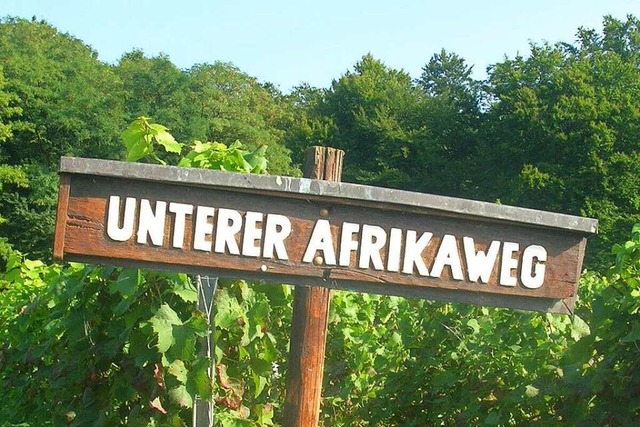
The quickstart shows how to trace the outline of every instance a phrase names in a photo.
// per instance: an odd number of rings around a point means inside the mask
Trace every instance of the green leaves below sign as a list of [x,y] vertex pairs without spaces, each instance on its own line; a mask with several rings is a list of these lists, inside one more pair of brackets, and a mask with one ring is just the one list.
[[157,335],[157,342],[158,340],[157,348],[160,353],[166,353],[171,346],[175,343],[173,332],[174,332],[174,326],[178,325],[182,325],[182,322],[175,311],[168,304],[162,304],[150,321],[154,331]]
[[142,271],[140,269],[124,268],[117,279],[109,284],[109,292],[113,293],[117,292],[126,299],[135,295],[143,281]]

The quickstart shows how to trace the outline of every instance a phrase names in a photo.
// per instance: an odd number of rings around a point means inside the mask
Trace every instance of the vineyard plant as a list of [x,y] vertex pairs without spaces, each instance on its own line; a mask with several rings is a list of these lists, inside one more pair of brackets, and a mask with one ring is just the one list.
[[[208,327],[206,314],[196,309],[197,283],[190,275],[52,261],[51,252],[57,185],[57,163],[63,154],[249,173],[297,175],[305,147],[327,144],[346,150],[344,180],[498,202],[599,218],[601,233],[590,240],[575,313],[567,316],[338,291],[332,292],[320,421],[323,426],[510,426],[533,425],[628,426],[640,421],[640,21],[631,15],[624,21],[605,16],[602,32],[580,28],[573,43],[532,45],[529,55],[506,59],[490,67],[486,81],[474,81],[470,68],[460,56],[444,51],[433,55],[417,79],[368,55],[325,89],[302,85],[285,94],[226,63],[203,64],[181,71],[164,55],[150,58],[139,51],[127,52],[116,65],[101,63],[89,46],[43,22],[9,18],[0,19],[0,370],[0,426],[189,426],[195,397],[214,400],[216,424],[225,427],[281,425],[292,310],[292,285],[221,279],[214,300],[213,329]],[[213,361],[201,355],[202,339],[210,335],[214,343]],[[216,374],[210,378],[208,368],[213,362]]]

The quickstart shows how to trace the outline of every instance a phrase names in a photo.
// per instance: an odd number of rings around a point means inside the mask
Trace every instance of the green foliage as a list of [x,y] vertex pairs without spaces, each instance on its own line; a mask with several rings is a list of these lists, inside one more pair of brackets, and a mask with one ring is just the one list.
[[211,395],[211,383],[206,380],[206,360],[197,357],[196,340],[207,334],[207,324],[201,313],[193,311],[195,289],[187,276],[156,273],[142,273],[138,270],[107,268],[74,264],[67,267],[45,265],[38,261],[20,260],[17,255],[9,260],[7,271],[2,277],[6,287],[0,295],[2,307],[16,311],[3,310],[0,334],[3,344],[0,360],[0,377],[6,400],[0,411],[0,419],[12,423],[26,422],[30,425],[58,425],[69,422],[74,425],[96,424],[101,425],[145,424],[152,419],[164,420],[168,425],[184,425],[195,394],[206,397]]
[[6,82],[1,66],[0,69],[0,143],[3,143],[13,136],[13,129],[17,126],[9,120],[21,114],[22,110],[20,107],[14,106],[17,101],[17,97],[14,93],[5,92]]
[[435,54],[423,68],[423,72],[416,83],[425,95],[417,112],[417,122],[423,126],[416,139],[414,152],[418,160],[410,175],[414,178],[412,184],[418,191],[473,198],[479,198],[478,188],[483,184],[476,182],[477,168],[487,166],[476,164],[477,148],[480,130],[484,125],[483,108],[486,108],[486,95],[483,91],[481,83],[471,77],[473,67],[466,64],[465,60],[457,55],[443,50],[439,54]]
[[216,387],[216,412],[221,426],[267,426],[274,425],[274,414],[281,412],[284,395],[285,379],[278,368],[286,364],[286,344],[290,331],[290,321],[292,314],[292,293],[290,288],[284,285],[271,285],[249,284],[241,282],[225,282],[215,297],[215,352],[217,376]]
[[5,185],[12,185],[17,187],[26,188],[28,185],[28,180],[26,175],[21,167],[17,166],[4,165],[0,165],[0,190],[4,189]]
[[156,57],[150,58],[145,57],[143,52],[139,50],[134,51],[124,54],[113,70],[122,82],[124,99],[124,107],[129,120],[142,116],[153,117],[157,122],[162,123],[171,128],[174,136],[179,140],[190,140],[198,138],[189,132],[187,122],[188,118],[184,111],[189,99],[190,94],[187,87],[188,76],[171,62],[169,58],[162,54]]
[[4,78],[0,78],[0,196],[0,215],[8,221],[0,227],[0,240],[8,242],[17,249],[35,258],[49,259],[51,250],[57,181],[56,172],[60,155],[77,155],[90,157],[119,158],[122,151],[117,135],[124,126],[118,81],[109,66],[98,61],[96,53],[77,39],[61,33],[45,22],[32,22],[21,19],[0,19],[0,61]]
[[171,153],[180,153],[182,149],[182,144],[178,143],[163,125],[152,123],[145,117],[139,117],[130,124],[122,134],[122,139],[127,151],[126,161],[136,161],[148,157],[162,164],[167,164],[155,154],[154,143],[163,147],[166,152]]
[[331,145],[343,149],[352,157],[352,161],[346,162],[343,175],[345,181],[358,182],[404,188],[408,188],[411,180],[409,173],[412,169],[411,146],[417,130],[413,120],[420,93],[412,84],[411,79],[405,72],[391,69],[369,55],[365,55],[355,66],[353,72],[348,72],[333,84],[326,96],[326,108],[336,128]]
[[640,308],[640,223],[633,227],[630,240],[612,247],[617,261],[606,277],[598,281],[589,275],[582,283],[593,293],[589,302],[591,335],[582,338],[563,355],[565,375],[561,390],[562,416],[570,423],[580,422],[585,425],[633,425],[640,419],[640,379],[637,374],[640,367],[638,355],[640,340],[640,319],[638,315]]
[[117,137],[124,125],[119,82],[109,66],[98,61],[96,53],[80,41],[67,34],[62,34],[46,22],[32,22],[21,19],[6,18],[0,21],[0,63],[2,63],[8,91],[16,95],[21,101],[20,129],[16,129],[10,144],[5,148],[10,164],[35,163],[51,169],[56,168],[60,155],[96,156],[106,158],[120,157],[121,148]]
[[[224,282],[215,297],[215,382],[207,374],[208,359],[200,357],[200,339],[208,333],[204,314],[194,310],[195,287],[187,276],[78,265],[47,265],[56,199],[56,165],[60,155],[78,155],[144,161],[241,172],[294,174],[306,146],[329,145],[348,150],[344,180],[495,201],[597,217],[601,225],[600,237],[589,240],[588,264],[605,273],[613,245],[616,265],[608,274],[583,274],[576,316],[543,315],[335,291],[331,307],[321,421],[325,425],[636,425],[640,419],[639,394],[640,225],[627,237],[627,229],[639,220],[640,41],[638,20],[605,18],[602,33],[580,28],[576,44],[532,45],[530,55],[508,58],[490,68],[488,82],[475,81],[464,59],[445,50],[432,56],[416,80],[368,55],[325,90],[302,85],[287,96],[226,63],[203,64],[181,71],[164,55],[147,59],[140,50],[125,54],[115,67],[99,62],[91,48],[45,23],[6,18],[0,22],[0,212],[0,254],[7,268],[0,275],[0,385],[5,399],[0,407],[0,423],[31,425],[188,425],[195,394],[215,398],[217,423],[224,426],[267,426],[281,423],[288,335],[291,328],[291,289],[286,286]],[[25,259],[10,247],[29,253]],[[137,117],[121,136],[125,123]]]
[[638,53],[639,21],[631,16],[624,22],[606,16],[603,35],[582,29],[576,46],[565,44],[532,46],[530,56],[504,60],[491,68],[488,89],[494,100],[487,114],[488,124],[477,156],[484,165],[497,165],[484,168],[482,197],[501,200],[506,203],[597,217],[600,221],[600,236],[591,240],[587,265],[606,266],[609,262],[608,251],[613,243],[622,240],[629,227],[640,219],[640,183],[635,172],[639,166],[637,133],[640,128],[640,57]]
[[[325,400],[325,425],[519,425],[543,421],[553,424],[559,421],[552,408],[553,384],[558,381],[557,366],[560,356],[574,341],[573,336],[581,336],[587,330],[574,327],[571,318],[565,316],[522,313],[500,309],[458,306],[407,299],[338,293],[334,297],[330,328],[332,335],[328,344],[327,389],[330,394]],[[555,381],[548,381],[550,376],[555,376]]]
[[51,259],[52,238],[55,224],[55,210],[57,202],[58,178],[56,174],[45,170],[37,166],[27,165],[20,168],[28,180],[28,185],[13,186],[9,191],[0,192],[0,216],[6,218],[6,222],[0,225],[0,236],[6,236],[7,240],[17,249],[27,254],[31,258],[46,261]]
[[[129,117],[150,116],[166,125],[179,140],[219,141],[229,145],[236,141],[243,141],[251,152],[262,146],[270,146],[267,155],[271,173],[282,174],[296,174],[296,169],[292,168],[288,150],[282,144],[283,132],[280,128],[285,112],[279,101],[279,94],[260,85],[256,79],[245,74],[232,65],[220,62],[197,65],[186,71],[181,71],[164,56],[146,58],[142,52],[134,51],[123,56],[114,71],[122,79],[125,93],[125,106]],[[170,164],[176,159],[169,158]]]
[[[4,91],[6,84],[4,76],[0,66],[0,191],[4,192],[6,186],[27,187],[28,181],[23,169],[18,165],[11,165],[3,164],[5,156],[2,144],[9,140],[13,135],[13,129],[17,126],[9,120],[17,116],[19,116],[22,110],[14,105],[17,100],[15,95]],[[0,215],[0,225],[7,220]],[[0,241],[4,241],[4,237],[0,237]]]
[[[59,425],[65,423],[76,425],[187,425],[196,394],[203,399],[213,399],[213,383],[208,371],[211,361],[201,355],[201,339],[210,333],[206,315],[193,307],[198,297],[194,285],[186,275],[74,264],[62,266],[24,259],[17,253],[9,253],[6,272],[0,276],[0,387],[6,390],[7,404],[0,409],[0,418],[5,423],[35,425]],[[244,419],[251,413],[260,425],[272,425],[273,405],[258,404],[250,408],[241,404],[243,394],[248,390],[255,399],[262,394],[272,375],[270,362],[280,360],[281,356],[274,346],[276,338],[268,331],[268,316],[272,309],[266,295],[253,292],[244,283],[241,301],[235,300],[242,311],[236,311],[248,327],[242,330],[246,349],[237,355],[226,347],[218,346],[214,352],[222,357],[237,357],[252,367],[253,383],[248,387],[232,379],[239,364],[228,370],[221,361],[219,369],[222,387],[217,400],[237,404],[237,417],[227,414],[230,421]],[[225,145],[195,142],[193,151],[183,158],[185,166],[209,167],[244,172],[264,172],[267,164],[262,147],[250,153],[241,150],[239,143],[227,149]],[[179,154],[183,147],[163,127],[141,116],[122,133],[129,159],[147,158],[162,162],[155,153],[159,144],[168,152]],[[232,314],[219,310],[215,316],[221,320],[221,333],[235,333],[234,325],[240,325]],[[216,298],[223,308],[228,289],[224,288]],[[49,401],[56,409],[41,404]]]
[[193,139],[225,142],[229,144],[234,141],[243,141],[249,150],[254,150],[261,146],[270,146],[266,154],[271,173],[286,175],[295,174],[295,169],[291,167],[289,152],[281,142],[284,133],[279,127],[284,112],[278,101],[277,95],[261,85],[254,78],[247,75],[228,63],[216,62],[212,64],[203,64],[194,66],[188,71],[189,81],[189,90],[192,96],[186,109],[189,119],[189,128],[194,132]]
[[185,155],[180,161],[178,166],[221,170],[233,172],[250,173],[261,173],[266,172],[268,161],[265,156],[266,146],[259,147],[251,152],[242,149],[242,144],[239,142],[235,142],[228,147],[223,144],[215,142],[214,143],[208,142],[194,141],[190,152]]
[[303,164],[305,151],[308,147],[334,144],[336,127],[332,117],[327,114],[325,106],[327,91],[322,89],[313,88],[305,84],[293,89],[291,93],[283,99],[288,111],[288,115],[285,128],[284,143],[291,151],[292,161],[299,165]]

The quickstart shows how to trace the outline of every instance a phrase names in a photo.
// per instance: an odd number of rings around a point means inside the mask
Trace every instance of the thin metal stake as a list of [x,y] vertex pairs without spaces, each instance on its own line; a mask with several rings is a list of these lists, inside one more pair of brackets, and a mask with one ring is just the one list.
[[[212,315],[213,297],[217,289],[218,277],[203,276],[197,275],[195,278],[197,286],[197,292],[198,296],[197,307],[200,311],[204,312],[206,317],[209,333],[204,340],[204,344],[201,355],[209,358],[211,362],[208,371],[210,379],[213,379],[215,374],[215,362],[212,356],[213,352],[214,319]],[[202,400],[196,396],[193,413],[193,427],[212,427],[214,420],[214,405],[213,400]]]

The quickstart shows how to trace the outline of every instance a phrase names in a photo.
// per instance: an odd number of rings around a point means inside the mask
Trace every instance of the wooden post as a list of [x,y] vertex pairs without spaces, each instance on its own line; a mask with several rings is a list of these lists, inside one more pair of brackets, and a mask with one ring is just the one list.
[[[294,301],[290,350],[288,361],[286,392],[284,411],[284,427],[312,427],[318,425],[320,408],[327,328],[330,298],[330,289],[297,285],[294,291]],[[326,147],[311,147],[305,152],[304,177],[332,181],[341,181],[344,151]]]

